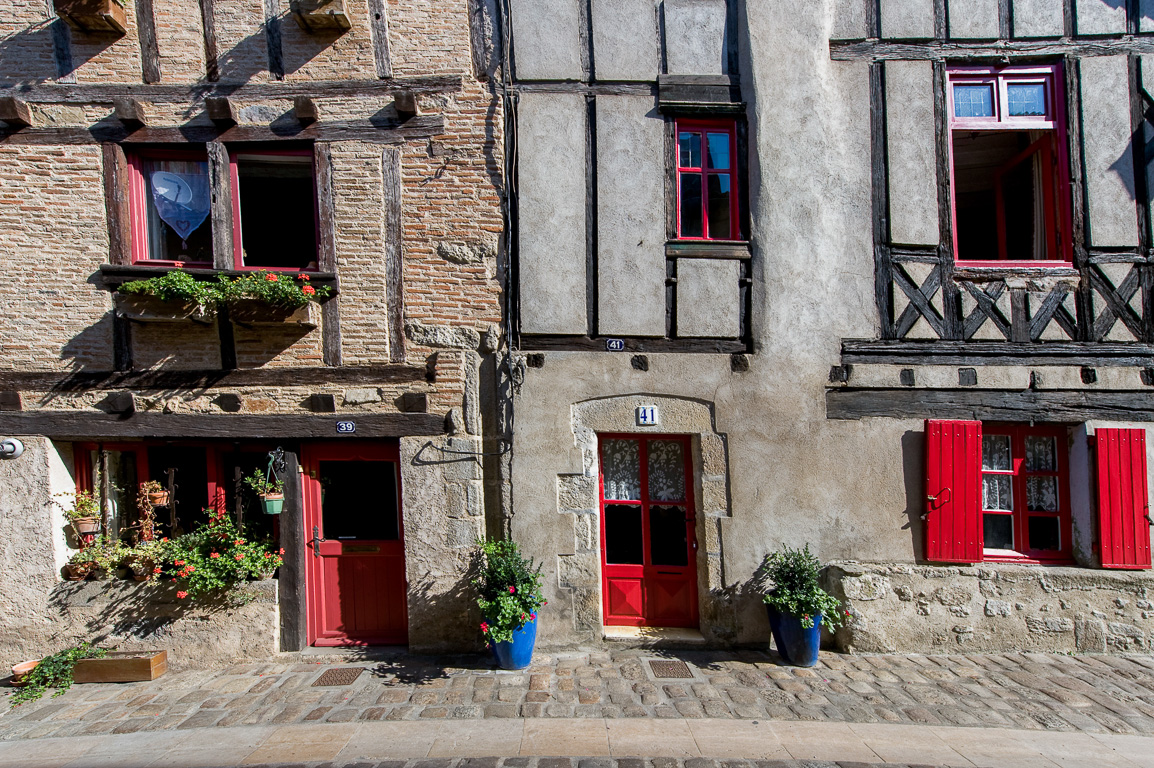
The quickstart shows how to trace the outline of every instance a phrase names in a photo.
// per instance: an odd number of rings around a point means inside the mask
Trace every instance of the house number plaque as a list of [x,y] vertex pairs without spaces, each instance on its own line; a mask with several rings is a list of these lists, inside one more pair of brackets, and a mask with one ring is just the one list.
[[642,406],[638,406],[636,410],[636,422],[638,426],[655,426],[659,424],[659,416],[658,407],[654,405],[646,405]]
[[625,340],[618,338],[608,338],[606,341],[606,350],[609,351],[616,352],[625,350]]
[[336,432],[339,434],[352,434],[356,432],[356,425],[354,421],[336,421]]

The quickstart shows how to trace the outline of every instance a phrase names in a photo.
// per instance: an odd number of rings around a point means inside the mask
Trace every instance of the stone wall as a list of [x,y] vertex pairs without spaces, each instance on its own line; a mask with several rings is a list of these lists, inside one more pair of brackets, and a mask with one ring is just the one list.
[[840,562],[829,565],[825,573],[827,589],[844,601],[851,617],[835,636],[837,648],[851,652],[899,652],[938,653],[1026,651],[1107,653],[1148,652],[1154,648],[1154,575],[1147,571],[1113,571],[1068,567],[1051,567],[986,564],[966,567]]

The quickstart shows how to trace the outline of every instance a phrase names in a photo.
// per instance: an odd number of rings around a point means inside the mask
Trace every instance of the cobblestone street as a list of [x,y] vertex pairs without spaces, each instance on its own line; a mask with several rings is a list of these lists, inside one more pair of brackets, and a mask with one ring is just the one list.
[[[285,663],[245,664],[222,670],[170,673],[151,683],[76,685],[64,695],[6,710],[0,718],[0,740],[279,724],[498,718],[595,718],[720,719],[911,724],[1124,734],[1154,733],[1154,656],[1072,656],[1032,654],[928,656],[851,656],[823,653],[817,668],[781,667],[770,653],[627,651],[538,655],[533,667],[522,673],[495,671],[482,656],[436,658],[401,655],[372,661],[308,663],[297,656]],[[350,686],[314,687],[323,670],[355,666],[365,669]],[[692,678],[659,679],[648,662],[653,659],[684,659]]]

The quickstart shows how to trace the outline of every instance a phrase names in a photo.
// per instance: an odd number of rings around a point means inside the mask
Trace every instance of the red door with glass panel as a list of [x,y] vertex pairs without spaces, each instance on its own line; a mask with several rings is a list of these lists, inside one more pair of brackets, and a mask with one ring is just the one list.
[[319,646],[407,644],[407,617],[405,567],[400,496],[398,450],[397,445],[360,445],[350,444],[303,446],[304,492],[309,644]]
[[601,435],[600,440],[600,506],[604,618],[606,625],[674,627],[698,627],[695,520],[691,494],[692,490],[689,437],[677,436]]

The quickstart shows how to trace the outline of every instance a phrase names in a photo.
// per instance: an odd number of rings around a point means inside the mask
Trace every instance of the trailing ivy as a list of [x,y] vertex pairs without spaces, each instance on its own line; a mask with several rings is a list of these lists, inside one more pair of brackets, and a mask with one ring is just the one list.
[[33,670],[24,677],[23,685],[12,698],[10,704],[14,707],[27,702],[40,699],[47,688],[56,688],[53,697],[63,695],[73,684],[73,672],[76,662],[82,659],[104,657],[107,653],[106,649],[97,648],[87,642],[83,642],[76,646],[60,651],[42,659]]

